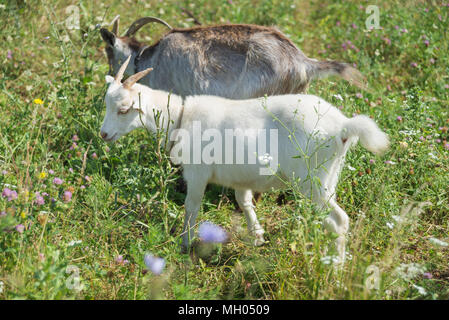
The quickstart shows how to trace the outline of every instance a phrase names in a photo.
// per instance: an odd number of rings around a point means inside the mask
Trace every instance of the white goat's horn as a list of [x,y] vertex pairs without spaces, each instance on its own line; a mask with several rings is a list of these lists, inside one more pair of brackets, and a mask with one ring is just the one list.
[[128,65],[131,58],[131,55],[129,55],[129,56],[126,60],[122,65],[117,73],[115,77],[115,81],[120,84],[123,77],[125,71]]
[[134,35],[138,30],[146,24],[150,23],[151,22],[156,22],[165,25],[167,28],[172,29],[172,28],[168,23],[161,19],[154,17],[143,17],[133,22],[132,24],[127,31],[125,35],[125,36],[129,37]]
[[128,89],[132,87],[135,83],[144,77],[151,71],[154,69],[152,68],[148,68],[135,74],[126,79],[123,84],[123,87]]
[[116,34],[114,35],[118,35],[119,20],[120,16],[121,15],[117,15],[111,22],[110,24],[113,25],[112,29],[112,33]]

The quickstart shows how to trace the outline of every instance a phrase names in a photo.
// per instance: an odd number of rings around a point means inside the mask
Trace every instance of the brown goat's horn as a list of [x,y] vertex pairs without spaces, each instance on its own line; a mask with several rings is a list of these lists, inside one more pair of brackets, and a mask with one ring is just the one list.
[[148,68],[135,74],[126,79],[123,84],[123,87],[128,89],[132,87],[135,83],[144,77],[151,71],[154,69],[152,68]]
[[113,25],[112,29],[112,33],[116,34],[114,35],[118,35],[119,20],[120,16],[121,15],[117,15],[111,22],[110,24]]
[[122,65],[117,73],[115,77],[115,81],[120,84],[123,77],[125,71],[128,65],[131,58],[131,55],[129,55],[129,56],[126,60]]
[[146,24],[150,23],[151,22],[156,22],[165,25],[167,28],[172,29],[172,28],[168,23],[161,19],[154,17],[143,17],[133,22],[132,24],[127,31],[125,35],[125,36],[129,37],[134,35],[138,30]]

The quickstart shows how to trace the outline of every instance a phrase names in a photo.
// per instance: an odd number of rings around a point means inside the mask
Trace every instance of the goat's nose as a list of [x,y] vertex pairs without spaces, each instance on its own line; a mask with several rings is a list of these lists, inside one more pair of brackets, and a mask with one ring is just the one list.
[[107,137],[107,133],[102,131],[101,130],[100,135],[102,138],[102,139],[106,139]]

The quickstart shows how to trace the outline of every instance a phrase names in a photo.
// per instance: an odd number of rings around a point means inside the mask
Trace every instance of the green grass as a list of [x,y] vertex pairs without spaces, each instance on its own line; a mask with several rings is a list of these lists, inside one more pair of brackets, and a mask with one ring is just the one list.
[[[380,8],[380,30],[365,32],[365,2],[360,9],[358,1],[241,1],[110,1],[102,5],[95,1],[1,1],[0,99],[0,187],[15,190],[19,196],[14,201],[0,196],[0,211],[5,213],[0,219],[0,299],[239,299],[449,299],[449,248],[431,244],[430,237],[449,242],[448,102],[449,98],[449,57],[448,52],[449,7],[443,7],[440,2],[408,1],[371,1]],[[222,187],[209,186],[198,220],[209,220],[224,227],[231,235],[230,242],[214,248],[206,255],[182,255],[180,249],[184,194],[175,191],[178,175],[143,129],[135,132],[108,146],[98,135],[104,113],[105,75],[108,69],[103,42],[95,25],[109,21],[120,12],[122,33],[134,19],[146,15],[159,16],[175,27],[189,27],[194,23],[180,10],[187,7],[203,24],[231,22],[276,25],[308,55],[320,59],[333,59],[355,63],[368,80],[370,91],[362,91],[336,78],[315,81],[309,91],[339,106],[348,117],[355,113],[368,114],[391,136],[391,150],[382,157],[375,157],[358,146],[350,152],[338,186],[338,202],[350,216],[349,259],[340,272],[326,263],[326,250],[333,237],[322,230],[321,222],[327,213],[318,211],[296,192],[288,196],[284,207],[276,204],[277,192],[265,194],[257,209],[258,216],[266,231],[268,244],[255,248],[249,245],[242,215],[236,211],[231,190],[222,194]],[[145,271],[143,257],[147,251],[164,258],[167,264],[161,277]],[[81,30],[67,30],[65,22],[69,4],[79,7]],[[145,26],[137,35],[143,40],[153,42],[165,31],[161,25]],[[47,193],[44,205],[35,204],[36,192]],[[72,191],[73,197],[65,203],[64,191]],[[64,181],[60,186],[52,182],[56,176]],[[80,137],[72,151],[73,135]],[[15,228],[19,223],[25,227],[21,234]],[[78,272],[82,290],[76,290]],[[121,254],[127,263],[116,261]],[[367,285],[374,278],[376,286]]]

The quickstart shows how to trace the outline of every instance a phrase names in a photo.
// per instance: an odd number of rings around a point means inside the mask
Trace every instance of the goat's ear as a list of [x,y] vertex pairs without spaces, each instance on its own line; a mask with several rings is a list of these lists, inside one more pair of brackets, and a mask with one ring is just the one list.
[[101,28],[100,31],[100,33],[103,39],[106,43],[112,47],[113,46],[114,46],[116,39],[116,35],[115,35],[111,32],[108,30],[104,28]]
[[105,78],[107,84],[108,82],[108,84],[113,82],[114,81],[114,77],[110,76],[111,75],[106,75]]

